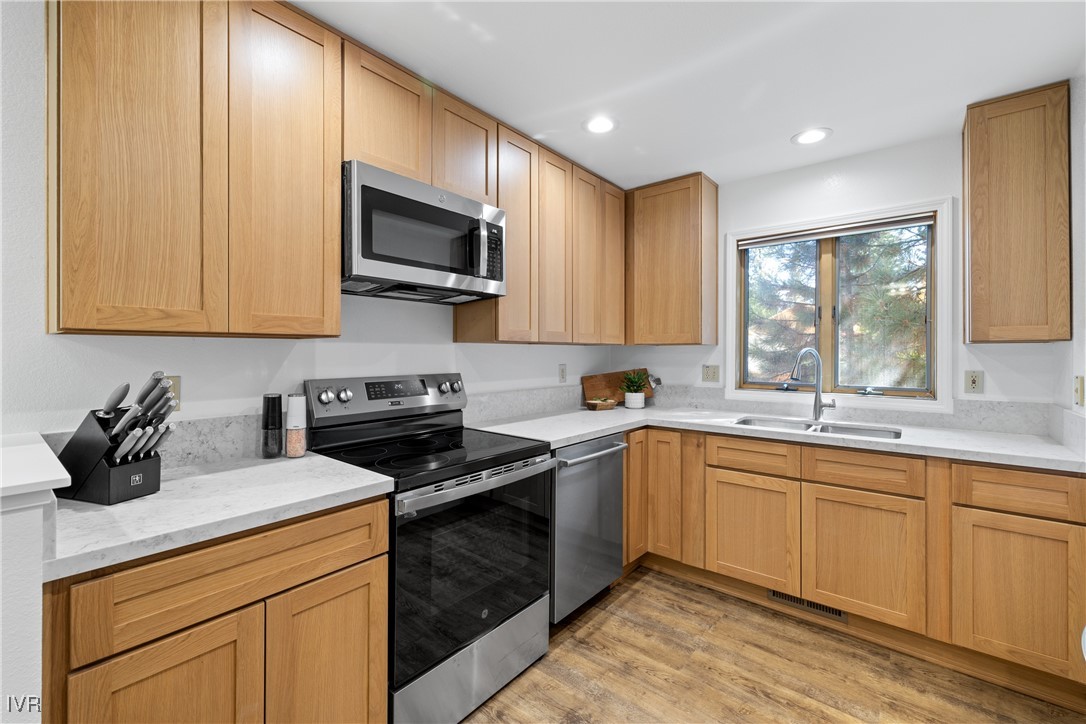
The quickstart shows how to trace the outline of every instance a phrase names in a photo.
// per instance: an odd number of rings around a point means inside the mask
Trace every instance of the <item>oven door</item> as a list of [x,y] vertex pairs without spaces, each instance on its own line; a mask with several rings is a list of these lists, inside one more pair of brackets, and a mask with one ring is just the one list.
[[495,628],[549,591],[549,532],[554,460],[549,461],[476,483],[423,495],[403,494],[396,499],[392,553],[391,688],[397,690]]

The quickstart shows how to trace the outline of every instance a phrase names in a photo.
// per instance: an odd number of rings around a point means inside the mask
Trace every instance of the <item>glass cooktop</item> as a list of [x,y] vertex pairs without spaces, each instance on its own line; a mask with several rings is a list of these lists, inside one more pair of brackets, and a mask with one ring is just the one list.
[[460,428],[427,434],[399,438],[323,452],[326,456],[391,477],[396,480],[396,491],[400,492],[549,452],[549,444],[540,441],[464,428]]

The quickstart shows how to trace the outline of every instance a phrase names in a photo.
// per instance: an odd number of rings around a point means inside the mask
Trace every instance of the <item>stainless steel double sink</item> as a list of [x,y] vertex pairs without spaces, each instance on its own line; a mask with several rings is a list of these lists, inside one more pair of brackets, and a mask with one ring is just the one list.
[[742,426],[760,428],[839,435],[885,439],[901,439],[902,431],[898,428],[848,423],[819,421],[799,418],[756,416],[745,416],[736,420],[733,424]]

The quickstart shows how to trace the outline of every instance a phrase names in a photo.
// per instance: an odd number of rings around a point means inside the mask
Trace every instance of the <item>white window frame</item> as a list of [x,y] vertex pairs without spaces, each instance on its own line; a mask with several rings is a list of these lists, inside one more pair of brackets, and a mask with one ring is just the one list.
[[799,233],[812,229],[857,224],[895,217],[934,212],[936,217],[934,228],[934,253],[933,296],[935,316],[932,338],[935,342],[933,379],[936,399],[923,398],[835,395],[839,407],[952,413],[954,396],[953,377],[954,351],[952,330],[955,310],[959,303],[953,282],[954,250],[960,248],[956,231],[954,197],[945,197],[934,200],[864,211],[852,214],[818,219],[807,219],[782,225],[729,232],[725,237],[723,310],[725,350],[724,357],[726,397],[739,400],[788,402],[794,400],[806,400],[810,393],[740,388],[739,383],[738,340],[741,321],[738,240]]

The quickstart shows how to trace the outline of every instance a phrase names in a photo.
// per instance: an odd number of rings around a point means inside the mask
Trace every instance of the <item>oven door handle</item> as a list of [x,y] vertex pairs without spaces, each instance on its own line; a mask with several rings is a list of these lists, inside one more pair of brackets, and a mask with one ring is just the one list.
[[441,491],[419,495],[408,493],[401,497],[395,499],[395,513],[397,517],[414,513],[422,510],[501,487],[553,469],[557,466],[557,459],[551,458],[545,462],[536,464],[522,469],[477,482]]
[[627,443],[622,442],[618,442],[611,447],[602,451],[576,458],[570,459],[558,459],[558,463],[559,467],[573,467],[610,455],[615,454],[628,448]]

